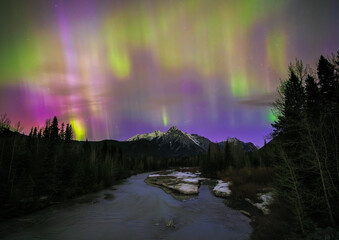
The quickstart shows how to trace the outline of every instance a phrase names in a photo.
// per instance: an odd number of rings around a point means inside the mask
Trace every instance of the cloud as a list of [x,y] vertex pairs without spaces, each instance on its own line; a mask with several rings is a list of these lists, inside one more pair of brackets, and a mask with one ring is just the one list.
[[244,105],[251,106],[249,107],[258,106],[264,106],[264,107],[268,106],[272,106],[277,97],[277,93],[273,92],[271,93],[259,94],[246,97],[242,98],[237,98],[237,103]]

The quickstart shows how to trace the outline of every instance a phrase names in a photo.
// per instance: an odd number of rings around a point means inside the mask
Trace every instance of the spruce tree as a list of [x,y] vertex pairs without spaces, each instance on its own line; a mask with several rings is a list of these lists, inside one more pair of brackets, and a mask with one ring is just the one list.
[[58,121],[56,116],[54,116],[51,127],[50,134],[50,138],[51,140],[55,140],[59,139],[59,132]]
[[[335,72],[335,76],[334,87],[335,85],[334,94],[335,98],[334,99],[334,113],[336,113],[336,115],[335,117],[337,122],[339,122],[339,52],[338,50],[336,58],[334,60]],[[339,128],[336,129],[339,131]],[[339,135],[339,132],[338,133]]]
[[233,156],[231,150],[230,144],[227,140],[224,147],[224,168],[234,167],[233,164],[234,166],[234,161]]
[[30,131],[29,135],[30,139],[33,135],[33,126]]
[[65,140],[67,141],[71,141],[73,138],[73,132],[71,124],[67,123],[66,127],[65,136]]
[[63,123],[62,122],[61,127],[59,137],[61,140],[65,140],[65,124]]
[[37,127],[34,127],[33,136],[33,137],[37,137],[38,133],[37,135]]
[[332,110],[334,110],[334,105],[336,100],[338,96],[336,96],[337,83],[335,77],[335,69],[333,64],[328,61],[324,56],[321,56],[318,63],[317,72],[319,80],[320,92],[321,99],[322,103],[322,110],[326,113],[331,113]]
[[49,119],[47,119],[45,125],[45,127],[43,132],[43,136],[44,138],[49,140],[50,138],[51,124],[51,120]]
[[[277,121],[271,125],[274,127],[274,134],[277,140],[277,145],[279,149],[278,154],[278,160],[275,167],[280,174],[277,177],[277,187],[280,197],[287,200],[291,207],[299,224],[301,231],[304,231],[305,219],[304,195],[302,194],[304,186],[302,180],[301,182],[299,173],[303,171],[304,163],[305,159],[303,157],[303,128],[304,120],[305,98],[305,91],[300,78],[301,74],[296,75],[295,70],[299,68],[290,65],[289,70],[289,77],[282,85],[280,89],[280,97],[275,104],[276,109],[278,113]],[[295,64],[300,66],[300,61]]]
[[309,75],[308,75],[305,81],[306,85],[305,87],[306,99],[306,111],[309,122],[317,124],[318,123],[320,107],[319,96],[319,89],[314,77]]
[[294,126],[299,125],[303,119],[305,100],[305,92],[302,84],[302,80],[298,78],[294,71],[292,65],[289,68],[289,73],[290,75],[288,80],[282,83],[282,85],[280,88],[280,97],[275,104],[275,109],[279,112],[277,119],[272,125],[274,127],[274,131],[276,135],[296,135],[297,131],[293,131]]
[[43,134],[42,131],[42,129],[40,129],[37,135],[38,139],[41,139]]

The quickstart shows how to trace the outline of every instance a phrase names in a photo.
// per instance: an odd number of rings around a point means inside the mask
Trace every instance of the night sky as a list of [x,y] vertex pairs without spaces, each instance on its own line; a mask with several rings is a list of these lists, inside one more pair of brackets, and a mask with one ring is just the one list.
[[281,79],[287,78],[287,65],[297,57],[313,67],[321,54],[328,56],[339,51],[339,1],[309,0],[289,1],[285,0],[106,0],[29,0],[21,1],[9,0],[0,4],[0,113],[7,113],[13,122],[21,120],[27,134],[33,125],[43,126],[45,119],[58,115],[59,121],[71,122],[77,139],[101,140],[106,139],[126,140],[136,134],[158,130],[165,131],[174,125],[185,132],[203,135],[213,141],[225,140],[228,136],[262,145],[264,137],[271,132],[270,123],[275,119],[269,108]]

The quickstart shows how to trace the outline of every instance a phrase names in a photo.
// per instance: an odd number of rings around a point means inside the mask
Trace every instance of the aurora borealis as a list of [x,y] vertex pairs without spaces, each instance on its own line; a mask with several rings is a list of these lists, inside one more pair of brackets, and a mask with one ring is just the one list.
[[213,141],[220,141],[232,136],[261,145],[265,136],[271,132],[270,122],[275,119],[269,109],[280,80],[287,77],[287,65],[297,57],[313,67],[320,54],[329,55],[339,50],[339,1],[281,0],[87,0],[36,0],[18,1],[14,0],[2,3],[0,29],[0,113],[7,113],[13,122],[21,120],[27,133],[33,125],[43,126],[45,120],[56,115],[60,121],[71,122],[77,138],[95,140],[110,139],[125,140],[136,134],[159,130],[164,131],[173,125],[186,132],[199,134]]

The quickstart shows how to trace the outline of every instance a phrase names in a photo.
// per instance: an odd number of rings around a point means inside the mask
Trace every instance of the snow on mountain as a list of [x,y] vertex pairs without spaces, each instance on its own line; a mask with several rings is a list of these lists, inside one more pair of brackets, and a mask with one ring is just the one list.
[[156,138],[158,138],[164,135],[164,133],[160,131],[157,130],[151,133],[142,134],[138,134],[128,139],[127,141],[134,141],[142,139],[145,139],[151,141]]
[[187,135],[193,142],[199,146],[200,146],[199,142],[193,137],[191,136],[193,135],[188,134]]
[[211,142],[209,139],[196,134],[188,134],[192,140],[193,140],[201,147],[206,151],[208,150],[208,147]]
[[[162,132],[157,130],[151,133],[141,134],[134,136],[126,141],[136,141],[144,139],[152,142],[158,145],[161,152],[166,153],[170,156],[177,156],[194,155],[202,153],[208,151],[208,147],[211,142],[210,140],[206,138],[196,134],[189,134],[179,130],[175,125],[165,132]],[[253,151],[258,150],[253,143],[245,143],[241,141],[236,138],[228,138],[227,140],[222,142],[218,143],[220,147],[224,147],[226,141],[230,143],[238,145],[239,144],[242,146],[245,152]]]

